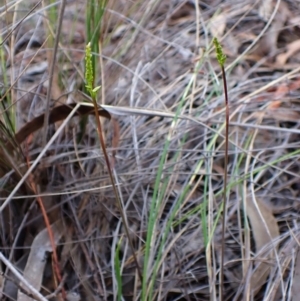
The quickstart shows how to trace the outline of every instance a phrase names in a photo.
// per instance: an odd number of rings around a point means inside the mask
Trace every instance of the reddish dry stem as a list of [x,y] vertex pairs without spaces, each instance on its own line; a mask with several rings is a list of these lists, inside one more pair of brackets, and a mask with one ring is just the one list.
[[[59,266],[58,258],[56,250],[56,245],[54,239],[54,237],[50,222],[46,211],[44,206],[42,198],[38,196],[37,199],[37,203],[38,203],[42,213],[48,232],[51,245],[53,251],[52,255],[53,259],[54,273],[57,279],[58,283],[61,283],[62,279],[62,278]],[[38,193],[36,184],[33,179],[33,178],[32,174],[29,178],[30,186],[33,192],[37,195]],[[28,168],[30,167],[30,160],[28,154],[28,143],[27,145],[27,153],[26,157]],[[66,293],[63,287],[62,288],[62,292],[63,300],[66,300]]]

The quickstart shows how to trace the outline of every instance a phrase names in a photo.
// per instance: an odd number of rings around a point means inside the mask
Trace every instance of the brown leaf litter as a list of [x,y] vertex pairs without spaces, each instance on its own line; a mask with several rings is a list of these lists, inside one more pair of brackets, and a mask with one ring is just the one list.
[[[290,247],[294,245],[297,232],[299,200],[299,75],[286,75],[299,66],[299,7],[293,1],[187,1],[129,2],[109,0],[102,29],[102,59],[96,84],[102,86],[98,103],[123,108],[115,111],[99,111],[106,117],[112,116],[113,122],[103,121],[108,153],[113,157],[115,176],[137,256],[143,266],[149,210],[153,201],[154,185],[165,141],[169,137],[169,149],[165,158],[160,184],[158,215],[147,273],[147,284],[151,279],[161,246],[162,236],[169,229],[163,246],[164,254],[157,267],[153,300],[219,300],[218,290],[220,228],[215,225],[221,202],[220,193],[223,187],[224,138],[221,126],[224,121],[224,106],[218,65],[209,46],[213,36],[219,37],[228,58],[227,69],[231,115],[230,138],[230,192],[226,234],[225,300],[295,300],[289,292],[290,286],[295,295],[299,264]],[[122,237],[120,254],[123,300],[140,300],[141,287],[116,204],[102,154],[98,144],[92,108],[82,106],[48,150],[31,175],[46,206],[52,224],[63,222],[65,231],[59,231],[60,242],[56,241],[63,278],[62,287],[77,300],[117,300],[117,286],[114,262],[115,247]],[[41,151],[41,131],[48,85],[48,62],[44,14],[43,8],[39,5],[17,29],[5,45],[6,70],[9,84],[1,87],[1,98],[7,91],[17,113],[16,143],[11,143],[12,133],[5,130],[5,115],[1,115],[1,138],[7,145],[7,161],[1,159],[1,206],[27,169],[25,156],[32,165]],[[43,281],[35,288],[59,301],[59,283],[55,283],[51,257],[27,276],[27,267],[36,268],[29,261],[36,242],[45,233],[43,221],[31,190],[25,185],[14,196],[1,216],[0,235],[1,252],[16,266],[24,271],[24,278],[36,277]],[[51,101],[50,122],[64,121],[76,103],[84,101],[80,93],[70,93],[84,88],[85,1],[71,1],[67,3],[56,66]],[[11,285],[8,269],[3,265],[2,292],[17,295],[18,285]],[[2,38],[10,32],[15,18],[1,18]],[[237,201],[243,193],[249,193],[251,187],[256,195],[247,197],[246,217]],[[31,7],[22,0],[18,10],[8,4],[9,10],[18,12],[17,19],[21,19]],[[173,116],[181,104],[180,115],[190,117],[174,120],[163,116]],[[138,111],[142,108],[143,112],[162,112],[162,114],[127,114]],[[249,142],[254,135],[253,149],[249,150]],[[49,137],[58,129],[50,126]],[[250,237],[247,228],[246,218],[250,221]],[[181,201],[187,185],[191,188]],[[82,115],[90,115],[85,124]],[[246,166],[245,153],[251,160]],[[1,82],[5,70],[1,67]],[[45,247],[49,246],[45,235]]]

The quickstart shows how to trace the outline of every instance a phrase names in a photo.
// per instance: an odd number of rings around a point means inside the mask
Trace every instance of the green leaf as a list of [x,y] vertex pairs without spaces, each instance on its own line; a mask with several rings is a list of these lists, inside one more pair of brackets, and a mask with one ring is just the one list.
[[101,87],[102,86],[98,86],[96,87],[91,91],[94,93],[96,93]]

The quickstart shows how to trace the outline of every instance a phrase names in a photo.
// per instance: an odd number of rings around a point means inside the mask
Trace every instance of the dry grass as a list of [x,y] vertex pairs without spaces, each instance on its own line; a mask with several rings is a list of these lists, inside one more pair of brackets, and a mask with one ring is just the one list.
[[[35,274],[43,280],[42,295],[47,296],[63,286],[69,300],[219,300],[220,247],[225,244],[225,300],[296,300],[297,289],[293,282],[299,276],[298,235],[299,203],[299,87],[299,1],[119,1],[109,0],[103,18],[101,49],[98,64],[99,103],[119,107],[140,107],[179,115],[186,118],[165,118],[158,116],[133,115],[113,116],[119,124],[119,140],[113,171],[131,236],[127,238],[107,171],[107,167],[97,138],[95,118],[90,116],[85,127],[83,118],[74,117],[66,125],[58,122],[48,128],[47,143],[56,132],[57,137],[46,151],[43,140],[45,129],[32,128],[32,133],[20,147],[15,143],[13,152],[6,149],[7,141],[13,142],[12,134],[47,108],[48,78],[54,40],[49,36],[56,26],[51,23],[51,2],[44,1],[22,21],[33,6],[29,1],[11,2],[1,1],[1,37],[7,38],[2,46],[0,83],[2,108],[1,125],[1,205],[10,197],[10,202],[0,213],[0,251],[17,269],[24,270],[39,239],[47,241],[44,218],[36,202],[40,196],[51,224],[55,224],[62,237],[55,232],[57,251],[63,285],[56,283],[52,257],[46,255],[54,249],[47,243],[39,249],[45,263]],[[84,101],[77,90],[84,90],[84,58],[86,21],[85,17],[86,1],[68,1],[66,7],[54,71],[50,101],[50,107]],[[214,35],[219,38],[227,55],[227,76],[230,106],[228,209],[226,215],[226,242],[221,241],[221,210],[224,167],[224,100],[220,72],[211,43]],[[2,300],[19,299],[18,286],[7,266],[3,264]],[[117,134],[112,122],[103,119],[108,153],[112,156],[114,149],[113,139]],[[139,279],[128,239],[133,243],[143,275],[143,283]],[[26,180],[23,176],[33,163],[38,165]],[[62,300],[64,294],[56,293],[51,300]],[[20,181],[24,182],[16,192],[11,193]],[[56,15],[60,3],[53,8]],[[43,150],[45,156],[36,160]]]

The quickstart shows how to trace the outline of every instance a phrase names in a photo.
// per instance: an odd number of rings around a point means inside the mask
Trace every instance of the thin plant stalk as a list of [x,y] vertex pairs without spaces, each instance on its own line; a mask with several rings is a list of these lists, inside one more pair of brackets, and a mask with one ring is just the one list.
[[117,282],[117,301],[121,301],[122,299],[122,269],[120,261],[120,250],[122,242],[122,237],[121,237],[117,245],[115,255],[114,261],[115,267],[115,274]]
[[[44,122],[44,127],[43,146],[47,145],[46,144],[47,139],[47,135],[49,120],[50,103],[51,99],[52,91],[53,77],[55,69],[56,59],[57,54],[58,50],[60,33],[61,33],[62,25],[66,3],[66,0],[62,0],[59,13],[55,40],[54,43],[53,52],[52,56],[50,60],[49,75],[49,81],[47,94],[46,101],[45,115]],[[53,11],[52,10],[50,14],[53,18]]]
[[91,59],[92,57],[90,45],[89,43],[86,47],[86,80],[87,82],[86,87],[91,96],[93,105],[95,111],[96,125],[98,136],[108,170],[109,177],[110,179],[117,202],[117,206],[120,212],[121,216],[123,222],[126,235],[128,239],[129,245],[131,249],[136,266],[139,278],[142,283],[142,274],[132,242],[130,238],[129,227],[128,227],[122,205],[118,191],[116,187],[109,158],[107,153],[101,124],[100,120],[100,116],[98,110],[98,105],[96,99],[96,94],[100,87],[93,88],[93,78],[92,61]]
[[228,152],[229,128],[229,116],[228,93],[227,88],[226,75],[224,66],[226,59],[226,57],[223,52],[222,48],[220,44],[215,37],[213,41],[216,49],[217,59],[219,64],[221,68],[223,83],[224,92],[225,98],[225,147],[224,170],[224,175],[223,198],[223,208],[222,231],[222,241],[221,254],[220,277],[220,300],[223,301],[224,299],[224,281],[225,247],[225,240],[226,224],[227,202],[227,184]]

